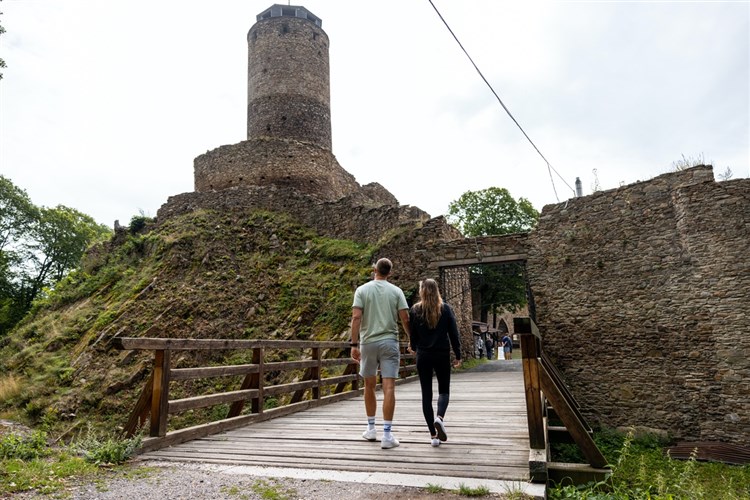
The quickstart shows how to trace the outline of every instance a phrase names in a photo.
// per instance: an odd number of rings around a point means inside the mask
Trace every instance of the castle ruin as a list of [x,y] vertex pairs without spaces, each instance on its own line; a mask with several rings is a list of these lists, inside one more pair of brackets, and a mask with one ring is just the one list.
[[[198,209],[243,210],[257,208],[285,212],[326,236],[376,244],[386,232],[399,234],[378,251],[395,262],[394,283],[413,291],[421,278],[440,278],[440,261],[471,262],[478,246],[525,261],[545,345],[590,420],[606,426],[639,425],[671,433],[675,438],[729,441],[750,445],[750,257],[747,251],[750,234],[750,182],[746,179],[715,183],[711,167],[703,166],[544,207],[537,229],[527,234],[467,240],[441,217],[433,218],[416,207],[403,206],[379,184],[361,185],[338,164],[331,147],[328,41],[320,19],[303,7],[275,5],[260,14],[248,34],[248,108],[247,141],[211,150],[195,159],[195,192],[173,196],[158,210],[157,221]],[[471,297],[455,305],[465,352],[471,352]],[[466,268],[452,267],[442,272],[468,278]]]

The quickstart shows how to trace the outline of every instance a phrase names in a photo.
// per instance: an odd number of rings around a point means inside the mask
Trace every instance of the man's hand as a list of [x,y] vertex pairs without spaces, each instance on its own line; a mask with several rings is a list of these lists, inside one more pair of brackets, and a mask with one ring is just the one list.
[[361,353],[358,347],[351,347],[351,358],[354,360],[358,363],[361,361]]

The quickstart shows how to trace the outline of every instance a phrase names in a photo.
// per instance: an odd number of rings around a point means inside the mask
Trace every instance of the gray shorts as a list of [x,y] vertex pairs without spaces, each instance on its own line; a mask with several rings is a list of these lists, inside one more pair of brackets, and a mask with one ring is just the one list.
[[360,370],[359,375],[365,378],[376,376],[378,365],[380,368],[382,378],[398,378],[399,374],[400,358],[400,349],[398,340],[394,339],[387,339],[370,343],[362,344],[360,348],[361,355]]

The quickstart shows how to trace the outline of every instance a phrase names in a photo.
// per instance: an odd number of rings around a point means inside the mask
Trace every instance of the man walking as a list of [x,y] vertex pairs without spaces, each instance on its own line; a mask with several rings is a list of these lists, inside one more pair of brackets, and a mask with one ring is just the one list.
[[380,258],[374,266],[374,280],[358,287],[355,292],[352,309],[351,332],[351,357],[360,364],[360,374],[365,380],[364,397],[368,428],[362,435],[367,441],[377,441],[375,422],[377,403],[375,390],[377,369],[380,367],[383,395],[383,435],[380,448],[387,449],[399,446],[399,442],[391,432],[393,418],[395,407],[395,381],[399,374],[400,356],[398,322],[399,318],[408,338],[410,332],[409,328],[408,305],[402,290],[387,281],[392,269],[392,262],[386,258]]

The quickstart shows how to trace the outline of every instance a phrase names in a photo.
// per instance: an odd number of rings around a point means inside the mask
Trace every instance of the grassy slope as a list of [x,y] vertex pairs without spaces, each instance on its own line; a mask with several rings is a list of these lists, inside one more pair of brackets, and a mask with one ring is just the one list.
[[[346,338],[353,289],[369,277],[372,248],[346,241],[324,239],[282,215],[265,212],[229,213],[198,211],[168,221],[139,235],[121,234],[111,242],[90,251],[82,268],[60,284],[55,292],[19,327],[1,342],[0,356],[0,409],[5,417],[36,424],[42,422],[58,433],[85,419],[112,426],[123,424],[150,368],[151,356],[112,349],[109,341],[115,336],[136,336],[210,338],[258,338],[334,340]],[[176,359],[178,365],[189,360]]]

